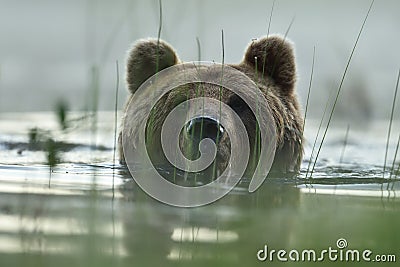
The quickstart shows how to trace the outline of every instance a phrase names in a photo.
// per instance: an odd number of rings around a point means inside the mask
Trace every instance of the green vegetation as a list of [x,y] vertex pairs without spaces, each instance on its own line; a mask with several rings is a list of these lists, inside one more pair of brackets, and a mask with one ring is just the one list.
[[343,161],[344,154],[347,144],[348,140],[348,136],[350,128],[350,125],[348,124],[346,129],[345,138],[344,136],[343,146],[339,162],[341,164]]
[[112,185],[113,193],[113,197],[114,195],[114,185],[115,174],[116,154],[117,142],[118,136],[117,138],[118,120],[118,104],[119,84],[119,65],[117,60],[116,63],[116,85],[114,113],[114,134],[113,153],[113,187]]
[[310,177],[311,179],[315,168],[318,158],[319,155],[324,142],[335,110],[336,105],[338,101],[342,87],[348,71],[352,58],[357,46],[359,40],[362,33],[367,20],[369,16],[371,10],[374,3],[374,0],[372,0],[366,15],[360,29],[355,42],[353,48],[351,52],[345,68],[338,88],[335,99],[333,103],[333,106],[330,113],[326,127],[324,132],[314,161],[313,166],[311,170]]
[[[398,89],[399,85],[400,75],[400,68],[398,73],[395,90],[393,99],[391,112],[390,117],[389,125],[388,130],[387,139],[385,153],[383,171],[383,178],[385,177],[386,165],[387,161],[387,157],[390,139],[391,131],[393,120],[395,107]],[[396,155],[395,156],[396,158]],[[391,177],[391,174],[390,175]]]
[[[69,144],[63,142],[59,142],[55,141],[54,133],[50,130],[42,129],[35,127],[28,130],[28,149],[33,150],[44,150],[46,153],[47,162],[46,163],[49,167],[51,172],[52,168],[56,166],[61,161],[61,157],[60,152],[68,148]],[[67,117],[68,109],[68,104],[63,101],[59,101],[55,108],[55,112],[58,123],[61,130],[61,133],[68,130],[74,121],[69,121]]]
[[306,124],[308,108],[309,104],[309,100],[312,86],[313,77],[314,73],[315,59],[315,50],[316,52],[315,45],[313,49],[313,54],[311,70],[310,77],[309,85],[308,89],[306,102],[305,109],[304,117],[303,128],[303,133],[304,135],[305,124]]
[[[257,262],[256,253],[266,243],[273,249],[320,249],[335,248],[337,238],[346,238],[350,249],[368,249],[376,253],[396,254],[400,245],[398,222],[400,218],[398,196],[388,194],[388,198],[369,196],[379,191],[379,185],[388,181],[374,174],[372,178],[358,178],[345,172],[350,170],[337,168],[324,179],[311,179],[333,115],[348,68],[370,10],[371,5],[352,51],[337,91],[321,143],[314,159],[320,132],[333,96],[333,90],[327,101],[314,142],[306,176],[314,191],[307,191],[299,180],[281,179],[269,179],[253,194],[244,193],[247,181],[225,198],[211,205],[194,209],[179,209],[167,206],[150,198],[129,179],[121,187],[114,191],[114,179],[130,177],[116,168],[116,152],[119,82],[119,65],[116,61],[116,84],[115,89],[112,198],[108,196],[109,190],[100,190],[93,185],[92,191],[81,188],[72,190],[35,192],[35,184],[17,181],[9,182],[22,184],[23,191],[16,193],[0,192],[0,257],[0,266],[86,266],[238,266],[260,266],[264,265],[287,266],[291,263],[270,262]],[[46,163],[50,169],[49,188],[51,183],[52,169],[62,162],[63,153],[76,145],[57,140],[58,135],[78,129],[89,121],[92,134],[91,149],[99,148],[96,143],[98,106],[101,67],[93,66],[90,79],[87,115],[71,119],[67,102],[59,101],[55,109],[59,130],[32,128],[28,131],[29,149],[46,151]],[[76,176],[70,175],[71,185],[75,186],[73,179],[82,179],[88,174],[96,178],[111,178],[108,168],[94,166],[93,168],[79,169]],[[390,178],[387,189],[397,190],[400,164],[397,160],[400,140],[399,136],[390,168]],[[387,158],[395,104],[400,75],[399,71],[390,119],[383,171],[387,168]],[[306,123],[314,71],[315,52],[314,48],[304,119]],[[17,178],[42,174],[33,167],[13,175]],[[339,161],[342,162],[347,144],[350,128],[348,124]],[[260,148],[259,129],[257,124],[254,156],[259,156]],[[327,266],[340,266],[346,263],[326,261],[320,264]],[[356,188],[351,193],[350,186],[359,183],[370,189]],[[162,9],[160,0],[160,22],[158,34],[160,39],[162,19]],[[202,60],[200,42],[197,37],[198,59]],[[222,30],[222,61],[224,65],[224,34]],[[197,87],[196,96],[204,96],[201,85]],[[273,1],[268,28],[269,32],[275,1]],[[292,265],[309,266],[309,262],[299,262]],[[353,262],[352,266],[365,266],[363,262]],[[350,195],[338,195],[339,188]],[[179,177],[175,167],[173,171],[174,179]],[[256,81],[258,77],[257,64],[262,63],[256,60]]]

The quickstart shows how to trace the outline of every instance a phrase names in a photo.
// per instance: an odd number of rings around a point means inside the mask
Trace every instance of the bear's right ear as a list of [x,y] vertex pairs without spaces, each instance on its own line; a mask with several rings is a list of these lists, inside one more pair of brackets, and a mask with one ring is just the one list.
[[134,44],[128,53],[126,75],[126,79],[129,91],[133,94],[140,86],[143,83],[154,74],[166,68],[179,63],[179,59],[173,48],[167,43],[161,40],[153,39],[148,39],[144,40],[140,40]]
[[274,34],[273,36],[265,37],[250,43],[245,54],[244,61],[252,66],[253,68],[257,66],[258,72],[263,74],[265,76],[271,78],[280,87],[283,92],[289,93],[293,92],[296,80],[296,72],[295,59],[293,49],[293,45],[285,38]]

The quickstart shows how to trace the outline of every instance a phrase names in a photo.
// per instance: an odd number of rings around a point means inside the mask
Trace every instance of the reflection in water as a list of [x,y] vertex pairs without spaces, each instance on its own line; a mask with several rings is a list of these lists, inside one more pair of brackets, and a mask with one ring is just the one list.
[[186,227],[188,228],[177,228],[173,229],[173,232],[171,236],[171,239],[176,242],[187,242],[210,243],[217,243],[234,242],[238,240],[238,234],[232,231],[226,231],[217,229],[213,229],[198,227],[192,228]]
[[[346,238],[350,248],[367,249],[383,253],[396,253],[395,249],[400,247],[398,224],[400,220],[399,189],[399,179],[394,177],[390,181],[382,178],[382,168],[365,161],[375,161],[384,151],[385,138],[365,137],[374,146],[364,146],[360,143],[350,143],[346,149],[348,162],[340,165],[332,155],[340,155],[342,148],[335,143],[327,142],[325,148],[327,156],[322,155],[314,173],[314,180],[304,180],[307,162],[299,179],[268,178],[254,194],[247,193],[249,179],[242,179],[237,187],[224,198],[207,206],[189,209],[171,207],[158,202],[145,194],[129,176],[125,168],[118,166],[114,169],[110,159],[113,151],[88,151],[77,149],[64,154],[65,163],[60,164],[50,173],[48,167],[39,163],[43,153],[27,151],[18,156],[17,150],[0,150],[0,266],[174,266],[178,263],[194,266],[254,266],[258,264],[256,256],[257,251],[266,245],[271,249],[324,249],[333,244],[340,238]],[[309,266],[307,262],[298,262],[298,266]],[[0,143],[6,138],[0,134]],[[84,162],[97,162],[90,165]],[[360,163],[361,155],[365,160]]]
[[[56,183],[49,189],[47,183],[31,185],[25,181],[26,170],[15,168],[13,190],[8,189],[8,181],[1,181],[0,206],[0,256],[0,264],[7,258],[14,265],[28,261],[31,256],[35,255],[45,259],[52,256],[87,259],[81,266],[97,265],[112,259],[118,259],[128,264],[136,261],[139,265],[168,266],[177,261],[191,263],[206,264],[210,266],[239,265],[246,263],[249,267],[257,263],[255,253],[266,244],[272,249],[291,248],[325,248],[340,237],[346,238],[351,246],[391,252],[391,248],[398,247],[399,243],[396,232],[399,211],[398,198],[371,197],[371,192],[381,193],[386,191],[374,190],[371,184],[369,190],[357,190],[348,185],[320,185],[317,178],[313,184],[297,184],[300,180],[270,178],[253,194],[247,194],[248,180],[243,180],[239,187],[222,199],[210,205],[191,209],[185,209],[167,206],[154,200],[141,191],[122,169],[116,172],[115,181],[120,186],[112,195],[111,182],[108,189],[93,190],[94,186],[77,190],[71,185]],[[81,179],[85,179],[85,173],[90,173],[92,165],[82,169]],[[96,173],[108,173],[107,167],[97,167]],[[66,173],[71,167],[62,166],[57,171]]]
[[[219,243],[238,242],[239,237],[237,233],[232,231],[227,231],[216,229],[211,229],[203,227],[187,227],[185,228],[178,228],[174,229],[171,238],[174,241],[180,243]],[[201,259],[208,258],[208,259],[213,258],[213,254],[209,252],[207,253],[201,254],[195,249],[190,249],[189,245],[187,248],[178,246],[176,245],[172,245],[169,254],[167,255],[167,259],[172,260],[189,260],[199,258]]]
[[348,189],[326,188],[317,188],[313,187],[315,188],[301,188],[300,192],[306,194],[330,195],[344,196],[348,196],[371,197],[379,197],[396,200],[400,195],[400,191],[398,190],[388,190],[380,191],[374,190]]
[[125,192],[123,194],[135,194],[135,200],[131,209],[127,209],[124,213],[124,232],[126,237],[132,237],[124,240],[125,246],[131,258],[136,261],[157,264],[163,263],[164,259],[172,260],[209,261],[223,264],[245,262],[251,262],[255,260],[255,251],[259,245],[269,241],[278,247],[286,246],[289,242],[293,215],[297,213],[299,197],[299,190],[292,185],[285,185],[271,178],[256,194],[249,194],[244,188],[248,187],[248,181],[244,182],[241,187],[222,199],[212,204],[200,208],[185,209],[167,206],[152,199],[134,185],[130,185],[133,190]]
[[[78,218],[63,217],[59,218],[50,218],[43,216],[39,216],[36,218],[31,218],[27,216],[13,215],[1,215],[0,230],[7,233],[9,236],[0,236],[0,253],[43,253],[47,255],[76,255],[80,253],[81,247],[74,244],[70,239],[75,236],[80,237],[90,236],[92,229],[82,224],[82,221]],[[96,225],[96,236],[106,239],[116,238],[120,239],[124,235],[121,223],[107,224]],[[126,255],[126,252],[122,246],[112,247],[105,245],[104,252],[111,255],[114,254],[121,256]]]

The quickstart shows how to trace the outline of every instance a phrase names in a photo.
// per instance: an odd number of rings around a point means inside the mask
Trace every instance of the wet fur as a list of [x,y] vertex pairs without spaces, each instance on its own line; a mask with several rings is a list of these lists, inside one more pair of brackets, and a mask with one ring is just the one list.
[[[295,173],[299,171],[303,153],[303,138],[302,134],[303,120],[300,111],[300,107],[295,90],[296,74],[295,59],[292,44],[280,36],[270,36],[253,41],[249,44],[241,63],[228,65],[244,73],[255,82],[266,98],[275,120],[277,139],[277,146],[272,171],[283,173]],[[142,83],[156,72],[180,62],[176,53],[168,43],[151,39],[138,41],[128,53],[126,79],[131,98],[133,94]],[[155,105],[153,112],[157,113],[152,125],[148,125],[147,132],[157,133],[161,131],[162,122],[172,108],[176,106],[180,100],[184,100],[195,97],[195,85],[188,85],[169,92]],[[218,98],[235,108],[234,103],[235,96],[230,90],[223,90],[220,96],[218,87],[211,85],[204,85],[204,96]],[[245,108],[240,108],[242,119],[249,134],[251,150],[254,146],[255,130],[255,116]],[[221,139],[218,155],[221,168],[226,168],[228,153],[230,147],[229,140]],[[161,146],[159,138],[150,141],[156,155],[160,155]],[[119,144],[120,160],[124,164],[124,156],[122,148],[122,142],[120,133]],[[138,113],[136,118],[130,118],[124,117],[123,120],[142,119]],[[162,162],[166,158],[162,156],[153,160]]]

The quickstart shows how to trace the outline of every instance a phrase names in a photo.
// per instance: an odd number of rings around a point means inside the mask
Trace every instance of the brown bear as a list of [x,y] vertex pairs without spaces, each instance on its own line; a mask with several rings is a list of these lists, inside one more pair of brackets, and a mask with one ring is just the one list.
[[[257,86],[267,101],[275,121],[276,135],[276,150],[270,174],[277,173],[287,175],[293,175],[299,171],[303,153],[303,119],[300,111],[300,107],[295,90],[296,76],[296,70],[294,54],[291,43],[285,38],[274,35],[251,41],[246,50],[242,62],[228,65],[248,76]],[[149,78],[158,72],[181,62],[173,48],[167,43],[161,40],[153,39],[139,40],[131,49],[127,59],[126,79],[131,99],[138,88]],[[198,145],[200,140],[206,137],[217,141],[217,153],[215,159],[215,164],[206,169],[216,175],[226,168],[230,155],[230,140],[219,123],[209,118],[193,119],[181,130],[180,145],[183,154],[188,158],[194,160],[198,155]],[[146,123],[146,145],[150,158],[155,165],[169,163],[163,154],[160,139],[162,123],[174,107],[180,103],[198,96],[198,86],[194,84],[188,84],[176,88],[163,96],[154,106],[151,112],[152,118],[151,123]],[[202,96],[218,99],[232,108],[239,116],[246,128],[248,134],[250,146],[250,155],[256,155],[251,158],[246,171],[246,176],[251,175],[255,168],[255,163],[262,147],[257,146],[258,134],[256,117],[243,99],[230,90],[211,84],[202,84]],[[122,145],[122,134],[120,134],[119,143],[120,160],[123,165],[125,161]],[[144,118],[132,118],[124,116],[123,120],[136,120]]]

